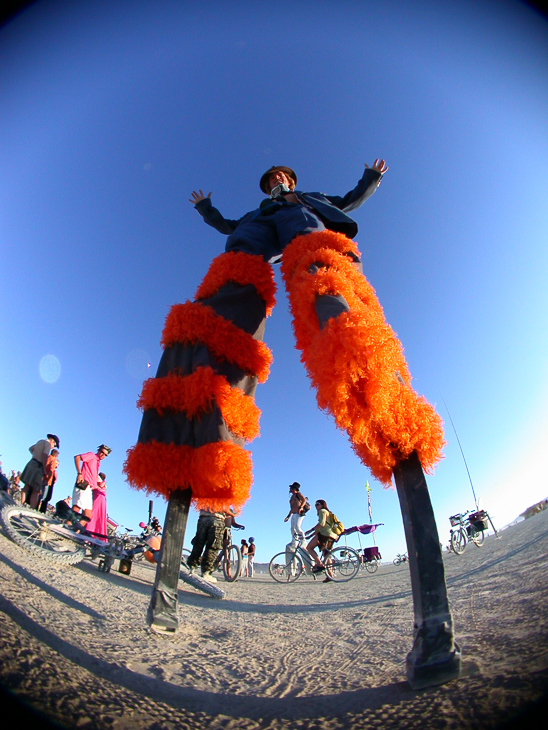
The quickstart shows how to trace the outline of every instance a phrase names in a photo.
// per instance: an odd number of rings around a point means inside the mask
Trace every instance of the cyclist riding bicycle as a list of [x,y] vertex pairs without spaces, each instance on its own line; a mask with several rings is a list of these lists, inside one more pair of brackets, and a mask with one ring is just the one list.
[[[319,547],[322,552],[329,550],[333,547],[334,542],[338,539],[338,534],[332,530],[332,523],[329,519],[331,513],[327,506],[325,500],[320,499],[315,502],[318,516],[318,521],[315,527],[305,533],[306,537],[313,535],[306,548],[315,561],[315,565],[312,569],[312,572],[320,572],[325,569],[325,565],[317,554],[315,548]],[[325,581],[330,580],[327,576]]]

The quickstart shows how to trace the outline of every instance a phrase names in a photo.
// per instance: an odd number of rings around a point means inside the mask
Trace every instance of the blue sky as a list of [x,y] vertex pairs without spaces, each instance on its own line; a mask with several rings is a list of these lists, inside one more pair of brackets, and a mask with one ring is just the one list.
[[[107,474],[109,515],[134,529],[147,516],[148,496],[127,488],[121,471],[126,451],[136,442],[141,416],[135,405],[144,379],[153,375],[161,355],[160,334],[170,305],[192,298],[213,257],[224,249],[224,237],[205,225],[188,200],[192,189],[202,188],[228,218],[237,218],[261,201],[258,179],[271,164],[287,164],[297,171],[300,189],[342,194],[353,188],[365,164],[384,156],[390,168],[376,194],[355,215],[366,276],[376,290],[388,320],[403,343],[416,390],[436,406],[446,425],[446,456],[428,482],[442,542],[447,543],[450,514],[473,507],[472,490],[444,401],[456,426],[476,491],[498,527],[508,523],[530,504],[548,496],[543,456],[548,435],[547,255],[548,193],[548,22],[523,3],[503,2],[261,2],[56,2],[36,2],[0,30],[0,227],[2,284],[0,381],[1,385],[0,458],[5,471],[24,468],[28,446],[52,430],[62,439],[57,497],[71,493],[75,477],[73,456],[107,442],[114,451],[102,465]],[[257,392],[262,436],[251,444],[255,485],[241,518],[258,545],[258,561],[266,561],[287,542],[288,485],[297,479],[310,499],[324,498],[346,525],[368,522],[365,482],[371,482],[374,521],[384,523],[376,537],[385,559],[406,549],[397,494],[372,480],[330,418],[318,410],[293,341],[284,289],[277,269],[278,304],[267,324],[266,341],[275,356],[270,378]],[[40,362],[49,354],[61,370],[41,369]],[[166,503],[155,497],[154,512],[163,521]]]

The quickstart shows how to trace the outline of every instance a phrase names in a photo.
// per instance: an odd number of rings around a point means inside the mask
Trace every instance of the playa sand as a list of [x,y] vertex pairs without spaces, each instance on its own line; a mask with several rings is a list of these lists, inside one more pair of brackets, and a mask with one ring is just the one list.
[[[501,539],[488,538],[481,550],[470,544],[462,557],[445,553],[446,574],[457,639],[463,651],[462,678],[437,688],[413,692],[405,680],[405,658],[412,645],[413,613],[408,566],[382,566],[375,575],[363,574],[347,584],[324,583],[303,577],[295,585],[278,585],[267,575],[223,585],[228,595],[223,601],[211,599],[180,582],[179,600],[182,631],[170,639],[150,634],[144,622],[154,573],[149,564],[134,564],[130,577],[118,573],[116,561],[112,574],[102,575],[94,561],[60,569],[31,556],[0,534],[0,683],[18,698],[43,711],[47,717],[67,727],[129,729],[192,728],[301,729],[372,728],[497,728],[522,716],[548,693],[548,510],[503,532]],[[527,728],[536,727],[528,717]]]

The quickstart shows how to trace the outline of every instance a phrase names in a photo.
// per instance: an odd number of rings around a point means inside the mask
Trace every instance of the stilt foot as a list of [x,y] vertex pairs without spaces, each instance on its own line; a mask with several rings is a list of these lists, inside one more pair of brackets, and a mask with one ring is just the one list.
[[459,677],[460,673],[461,657],[460,648],[453,638],[451,620],[449,616],[447,621],[432,621],[425,622],[416,630],[414,645],[407,657],[407,679],[412,688],[416,690],[443,684]]
[[179,627],[179,623],[177,613],[177,593],[169,590],[166,587],[159,584],[155,590],[147,615],[147,622],[151,629],[159,633],[176,633]]

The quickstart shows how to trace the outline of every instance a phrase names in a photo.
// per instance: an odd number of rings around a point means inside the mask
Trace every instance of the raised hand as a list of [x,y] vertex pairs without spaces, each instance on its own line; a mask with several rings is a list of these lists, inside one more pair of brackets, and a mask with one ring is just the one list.
[[197,192],[192,190],[192,196],[190,200],[189,198],[189,202],[195,205],[202,200],[206,199],[211,197],[211,192],[209,192],[206,196],[201,189]]
[[[383,174],[389,169],[387,165],[385,164],[385,160],[383,159],[379,159],[377,158],[371,167],[371,169],[373,169]],[[366,163],[365,166],[367,168],[369,167]]]

